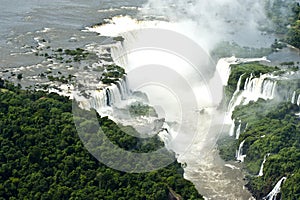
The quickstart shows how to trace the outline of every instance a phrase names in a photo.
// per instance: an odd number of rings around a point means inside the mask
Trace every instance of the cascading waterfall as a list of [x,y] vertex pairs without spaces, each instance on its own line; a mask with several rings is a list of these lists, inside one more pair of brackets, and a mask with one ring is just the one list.
[[158,135],[160,138],[165,144],[167,148],[170,148],[170,141],[176,137],[177,134],[165,121],[161,129],[158,134]]
[[[229,103],[229,109],[230,113],[229,111],[230,115],[233,111],[236,105],[237,105],[236,102],[240,102],[243,100],[238,98],[243,96],[241,96],[239,95],[241,90],[240,91],[240,87],[242,79],[242,77],[246,74],[242,74],[239,78],[235,92],[234,92],[232,97]],[[246,80],[246,84],[247,82],[249,80]]]
[[[237,98],[239,97],[241,81],[242,81],[242,77],[245,75],[243,73],[239,78],[237,85],[237,86],[236,90],[233,95],[232,98],[229,103],[229,111],[228,113],[230,114],[227,114],[227,118],[230,118],[229,120],[226,121],[231,121],[231,116],[234,109],[236,105],[235,106],[235,101],[237,101],[236,97]],[[233,119],[229,133],[230,136],[234,136],[235,128],[235,122]]]
[[245,142],[245,140],[244,140],[240,143],[239,148],[236,153],[236,159],[241,162],[244,162],[244,158],[247,156],[242,154],[243,152],[243,146]]
[[267,100],[269,99],[273,99],[275,95],[277,83],[274,76],[270,74],[264,74],[259,77],[254,77],[252,74],[246,79],[243,90],[240,89],[241,81],[244,74],[242,74],[239,79],[236,90],[233,95],[230,101],[228,108],[227,117],[230,118],[236,106],[241,105],[246,105],[251,101],[256,101],[260,98]]
[[268,99],[273,99],[275,94],[277,82],[275,80],[275,82],[271,80],[264,80],[262,90],[262,95]]
[[100,90],[95,90],[91,95],[92,98],[90,100],[89,107],[92,108],[96,109],[98,111],[99,108],[102,108],[108,105],[107,97],[107,93],[102,90],[98,91]]
[[239,124],[239,125],[236,131],[236,139],[240,139],[239,138],[241,131],[241,124],[242,126],[241,120]]
[[298,97],[296,91],[294,91],[292,96],[291,101],[292,104],[296,104],[296,105],[300,106],[300,94],[298,94]]
[[124,100],[128,98],[129,93],[127,81],[127,77],[125,74],[123,79],[116,82],[116,86],[117,86],[121,96],[121,99]]
[[122,97],[120,90],[117,86],[118,85],[114,84],[112,85],[108,88],[108,89],[111,95],[110,96],[112,97],[110,103],[110,105],[119,105],[120,101],[121,103]]
[[294,91],[292,96],[291,103],[294,104],[296,103],[296,91]]
[[[291,103],[296,105],[299,106],[300,106],[300,94],[297,94],[297,92],[295,90],[292,95],[291,102],[290,100]],[[298,116],[300,116],[300,113],[295,114]]]
[[233,120],[229,133],[229,136],[234,136],[235,130],[235,120]]
[[253,75],[251,72],[250,77],[247,77],[247,78],[244,85],[244,90],[247,90],[247,86],[249,82],[253,77]]
[[226,58],[221,58],[218,62],[216,68],[217,72],[222,76],[220,77],[223,85],[226,86],[228,84],[228,80],[230,75],[231,70],[230,65],[233,64],[237,64],[236,61],[237,60],[233,55],[232,57]]
[[[123,100],[127,98],[129,94],[129,90],[127,85],[126,76],[124,76],[124,77],[114,84],[101,88],[101,90],[89,90],[88,92],[90,93],[90,97],[85,99],[84,101],[81,101],[81,106],[86,109],[94,108],[100,115],[105,116],[109,114],[105,112],[108,110],[106,109],[111,107],[112,106],[118,106],[121,102]],[[75,99],[82,99],[82,97],[80,98],[75,96]]]
[[250,100],[256,101],[260,98],[266,99],[273,99],[276,87],[276,81],[274,81],[270,78],[274,78],[272,75],[268,74],[264,74],[257,78],[250,78],[245,84],[245,89],[243,93],[243,95],[245,98],[245,104],[249,103]]
[[238,128],[236,128],[235,121],[234,119],[230,129],[229,134],[230,136],[234,136],[235,134],[235,138],[238,139],[239,139],[239,137],[241,133],[241,129],[242,123],[240,119],[238,123],[240,124],[236,127]]
[[[229,110],[228,115],[231,116],[236,106],[241,105],[245,105],[249,103],[251,101],[256,101],[260,98],[266,99],[273,99],[276,90],[276,86],[277,82],[273,80],[272,81],[273,76],[269,74],[265,74],[260,76],[261,77],[255,77],[251,74],[246,80],[244,86],[244,90],[240,90],[241,80],[244,75],[245,74],[241,75],[237,84],[237,87],[231,100],[229,104]],[[236,157],[238,161],[244,162],[244,158],[247,156],[242,154],[243,147],[245,140],[240,144],[239,148],[236,153]],[[241,130],[241,124],[240,122],[239,126],[236,131],[236,139],[238,139],[240,135]],[[234,136],[234,126],[236,125],[232,124],[233,130],[230,130],[230,136]]]
[[115,63],[120,66],[123,67],[127,66],[128,64],[127,56],[124,56],[124,52],[127,52],[124,49],[122,42],[116,42],[115,44],[111,46],[111,55]]
[[270,193],[265,197],[264,196],[263,200],[276,200],[277,198],[277,196],[280,192],[282,183],[287,179],[286,177],[282,177],[277,183]]
[[270,153],[269,153],[265,155],[262,163],[260,169],[258,176],[261,177],[259,176],[263,176],[263,171],[264,165],[268,156],[270,156]]
[[[199,130],[199,134],[195,137],[194,142],[191,146],[189,153],[182,153],[182,145],[186,141],[181,141],[177,143],[173,142],[169,144],[177,130],[172,132],[173,123],[170,129],[164,125],[159,132],[159,135],[168,148],[169,145],[172,150],[177,149],[181,151],[175,151],[178,156],[178,162],[187,163],[185,170],[184,177],[193,182],[201,194],[209,197],[207,198],[220,199],[236,199],[236,197],[243,197],[244,199],[248,199],[252,196],[247,190],[243,188],[244,182],[242,174],[240,171],[233,171],[224,165],[216,150],[205,152],[201,155],[202,150],[207,147],[211,148],[210,143],[213,143],[215,138],[211,135],[206,138],[206,135],[201,133],[208,133],[209,127],[205,125],[210,123],[205,123]],[[126,51],[131,45],[135,46],[136,42],[138,43],[140,39],[138,35],[130,34],[122,34],[124,31],[111,35],[106,29],[108,26],[104,25],[93,30],[103,35],[115,37],[119,35],[123,37],[125,40],[116,45],[111,51],[112,57],[115,63],[126,69],[126,71],[131,72],[134,68],[140,62],[144,63],[142,57],[138,57],[134,54],[128,54],[127,59],[123,58]],[[218,63],[217,69],[225,70],[227,73],[220,73],[222,79],[222,83],[226,86],[230,71],[229,63],[236,63],[237,59],[235,58],[228,58]],[[212,115],[215,111],[215,108],[214,108],[204,110],[207,111],[199,116],[206,122]],[[118,24],[118,22],[112,23],[109,26],[113,26],[112,31],[119,25],[129,24],[129,28],[132,21],[127,18],[129,17],[124,17],[127,23]],[[144,24],[148,23],[152,24],[152,22],[142,22],[133,20],[137,25],[137,27],[144,26]],[[190,134],[190,130],[185,132],[181,134]],[[228,193],[228,185],[232,192]],[[148,51],[146,54],[140,56],[149,56]],[[236,173],[240,173],[240,176],[236,177]],[[165,23],[165,24],[169,22],[161,22],[157,24]],[[153,27],[157,27],[156,22]],[[131,83],[133,87],[133,89],[135,84]],[[220,184],[216,184],[217,181]],[[137,36],[138,40],[135,39]],[[177,69],[176,66],[173,67]]]

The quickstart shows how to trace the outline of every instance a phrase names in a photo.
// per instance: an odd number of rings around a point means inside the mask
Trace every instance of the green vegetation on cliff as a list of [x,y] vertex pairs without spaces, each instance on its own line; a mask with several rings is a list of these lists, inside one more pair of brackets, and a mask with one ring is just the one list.
[[[267,195],[274,187],[277,182],[284,176],[288,179],[282,183],[281,194],[277,197],[284,199],[300,199],[300,187],[298,183],[300,175],[300,119],[298,114],[300,110],[298,105],[290,103],[294,90],[297,98],[300,93],[300,80],[290,80],[282,79],[277,81],[277,97],[273,100],[267,100],[260,99],[256,102],[251,102],[247,105],[241,105],[236,107],[231,117],[237,121],[241,121],[241,134],[238,140],[232,137],[226,137],[219,141],[219,146],[221,157],[226,160],[233,159],[235,152],[241,142],[245,140],[243,147],[242,154],[246,155],[244,163],[245,170],[249,173],[247,177],[250,182],[246,185],[257,199],[261,199]],[[240,89],[243,89],[246,78],[251,74],[257,77],[262,74],[270,73],[279,69],[277,68],[264,66],[257,63],[247,63],[249,64],[236,65],[232,65],[230,77],[226,89],[227,100],[231,98],[233,93],[236,89],[237,82],[243,73]],[[263,175],[258,177],[263,160],[266,155],[266,161],[263,168]],[[278,75],[283,71],[277,71]]]
[[299,2],[292,0],[284,0],[286,1],[278,0],[268,0],[266,5],[267,15],[272,22],[273,22],[274,26],[275,33],[279,34],[283,34],[283,40],[292,45],[298,48],[300,48],[300,9]]
[[227,86],[225,88],[225,101],[226,105],[228,104],[233,94],[237,88],[237,84],[240,77],[242,76],[241,81],[240,89],[243,89],[246,79],[252,75],[254,77],[258,77],[262,74],[270,73],[279,70],[279,68],[275,67],[268,66],[261,64],[258,62],[251,62],[253,63],[235,64],[230,66],[231,69],[229,78]]
[[[26,91],[0,80],[0,141],[1,145],[0,154],[0,199],[100,199],[134,199],[169,199],[176,194],[180,195],[182,199],[203,199],[197,192],[192,183],[183,179],[183,170],[179,163],[175,162],[165,168],[147,173],[134,174],[122,172],[111,169],[100,163],[85,149],[77,134],[73,120],[72,109],[72,102],[66,98],[53,93],[49,94],[39,91]],[[126,149],[147,152],[162,144],[157,138],[140,143],[137,138],[126,134],[113,122],[106,118],[98,118],[102,128],[110,139]]]
[[[296,182],[300,167],[300,120],[298,115],[294,115],[300,111],[299,106],[289,103],[278,103],[260,100],[257,102],[253,102],[247,105],[237,107],[233,114],[233,118],[239,119],[244,123],[248,124],[247,128],[241,135],[239,139],[239,143],[244,140],[243,153],[247,155],[245,159],[245,166],[248,172],[250,173],[248,187],[258,199],[260,199],[273,189],[275,184],[284,176],[291,180],[283,183],[282,194],[283,199],[298,199],[300,196],[300,186]],[[263,176],[259,177],[256,176],[259,172],[261,164],[265,155],[270,154],[264,166]]]

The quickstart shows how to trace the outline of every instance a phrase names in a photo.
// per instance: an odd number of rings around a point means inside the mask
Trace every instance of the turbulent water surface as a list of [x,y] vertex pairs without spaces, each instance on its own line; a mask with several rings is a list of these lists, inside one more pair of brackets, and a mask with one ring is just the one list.
[[[260,8],[260,4],[256,1],[254,8],[256,12],[251,17],[251,27],[245,25],[245,21],[235,20],[235,14],[222,11],[223,7],[230,8],[231,2],[227,1],[222,2],[217,0],[203,2],[204,8],[196,1],[191,1],[186,8],[190,8],[191,10],[182,9],[186,6],[176,1],[168,6],[151,0],[144,8],[146,1],[128,0],[123,1],[97,0],[86,1],[82,0],[55,0],[51,1],[33,0],[22,1],[12,0],[2,0],[0,7],[0,77],[17,81],[13,73],[22,73],[24,78],[21,83],[26,86],[47,81],[45,80],[37,80],[37,75],[51,68],[55,73],[59,72],[78,75],[78,69],[58,63],[52,63],[43,62],[44,58],[34,55],[37,50],[46,46],[53,48],[73,49],[79,47],[99,53],[99,44],[112,43],[108,36],[117,36],[131,28],[151,27],[166,28],[180,32],[185,33],[208,51],[212,48],[215,43],[224,39],[239,42],[243,45],[251,44],[258,47],[269,45],[274,38],[258,32],[253,26],[262,22],[263,18]],[[220,159],[214,145],[223,124],[214,124],[212,129],[210,121],[217,115],[221,115],[214,105],[202,104],[203,107],[207,106],[205,113],[201,115],[199,121],[204,122],[198,130],[193,143],[186,152],[181,151],[181,144],[174,144],[170,146],[179,156],[179,161],[187,164],[185,171],[185,177],[193,182],[200,193],[210,199],[248,199],[252,197],[244,187],[244,176],[240,169],[240,163],[226,163]],[[97,91],[92,94],[95,98],[90,106],[95,107],[100,112],[107,112],[107,95]],[[110,86],[111,99],[121,104],[127,89],[124,81],[118,86]],[[158,100],[159,90],[155,96],[152,89],[152,95],[148,96],[151,104],[158,105],[157,110],[160,110],[159,103],[167,106],[168,102]],[[101,23],[105,19],[111,19],[112,26],[100,26],[94,30],[82,31],[95,24]],[[176,114],[162,113],[160,117],[167,117],[171,121],[176,120]],[[219,68],[228,69],[229,62],[219,62]],[[234,12],[244,5],[237,3],[233,8],[227,10]],[[211,8],[219,4],[212,16],[206,8]],[[89,75],[89,80],[96,82],[97,74]],[[112,53],[117,53],[122,50],[116,45]],[[246,13],[240,13],[242,20],[248,19]],[[226,72],[221,81],[228,79]],[[135,19],[147,19],[147,21],[141,22]],[[273,53],[269,59],[279,56]],[[213,19],[211,24],[206,23],[208,19]],[[115,115],[110,108],[109,115]],[[211,133],[208,129],[219,130]],[[119,63],[125,65],[129,64],[124,61]],[[245,33],[249,33],[250,37],[245,37]],[[99,36],[96,32],[101,33],[105,36]],[[248,10],[247,3],[243,9]],[[196,8],[203,12],[199,14]],[[119,15],[127,15],[125,18]],[[215,71],[216,65],[211,71]],[[223,34],[225,38],[219,37]],[[227,18],[222,18],[223,14]],[[255,16],[260,16],[258,20]],[[221,16],[216,15],[220,12]]]

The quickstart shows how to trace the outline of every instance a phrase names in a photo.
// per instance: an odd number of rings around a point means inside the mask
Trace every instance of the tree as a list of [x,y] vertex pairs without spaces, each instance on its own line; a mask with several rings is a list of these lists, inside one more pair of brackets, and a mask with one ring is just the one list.
[[24,77],[23,76],[21,73],[17,75],[17,79],[20,80]]

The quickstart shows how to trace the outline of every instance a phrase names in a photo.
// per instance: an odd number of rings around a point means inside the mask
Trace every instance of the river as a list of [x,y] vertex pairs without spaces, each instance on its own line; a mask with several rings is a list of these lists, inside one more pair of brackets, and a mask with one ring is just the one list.
[[[108,41],[106,36],[102,37],[92,31],[81,31],[86,28],[99,23],[106,19],[121,15],[131,16],[133,18],[143,18],[145,13],[149,14],[148,10],[143,11],[142,5],[147,1],[128,0],[122,1],[100,0],[83,1],[85,0],[55,0],[51,1],[35,0],[20,1],[14,0],[2,0],[0,7],[1,11],[0,16],[0,77],[16,81],[18,80],[10,74],[13,72],[23,73],[24,79],[21,83],[26,86],[36,84],[44,81],[31,78],[42,72],[43,58],[36,56],[33,50],[39,47],[42,40],[52,48],[72,48],[83,47],[90,44],[99,44]],[[189,147],[189,151],[184,153],[173,146],[175,152],[179,155],[178,160],[183,163],[187,164],[185,171],[185,178],[192,181],[200,193],[204,195],[207,199],[247,199],[251,198],[250,193],[244,188],[245,180],[240,165],[236,163],[226,163],[221,160],[214,145],[216,141],[218,132],[211,135],[207,135],[208,131],[211,127],[205,124],[198,130],[193,144]],[[232,41],[234,38],[243,45],[252,44],[259,47],[271,44],[274,38],[251,30],[251,37],[256,38],[253,43],[244,36],[247,30],[243,29],[234,35],[231,31],[227,31],[226,38]],[[212,119],[212,115],[218,114],[216,107],[211,107],[200,118],[201,121],[208,121]],[[199,43],[207,48],[216,39],[211,37],[207,41],[205,37],[210,32],[205,32]],[[62,64],[57,71],[72,73],[76,74],[76,69],[68,70]],[[190,23],[192,30],[202,25],[201,23]],[[230,19],[226,19],[228,24],[234,23]],[[178,24],[177,28],[184,23],[184,21]],[[157,104],[154,97],[152,103]],[[213,36],[217,37],[221,32]],[[221,124],[215,124],[215,126],[221,126]],[[218,131],[222,127],[216,127]],[[193,37],[195,34],[188,35]],[[46,64],[44,68],[49,67]],[[210,136],[211,140],[207,140]]]

